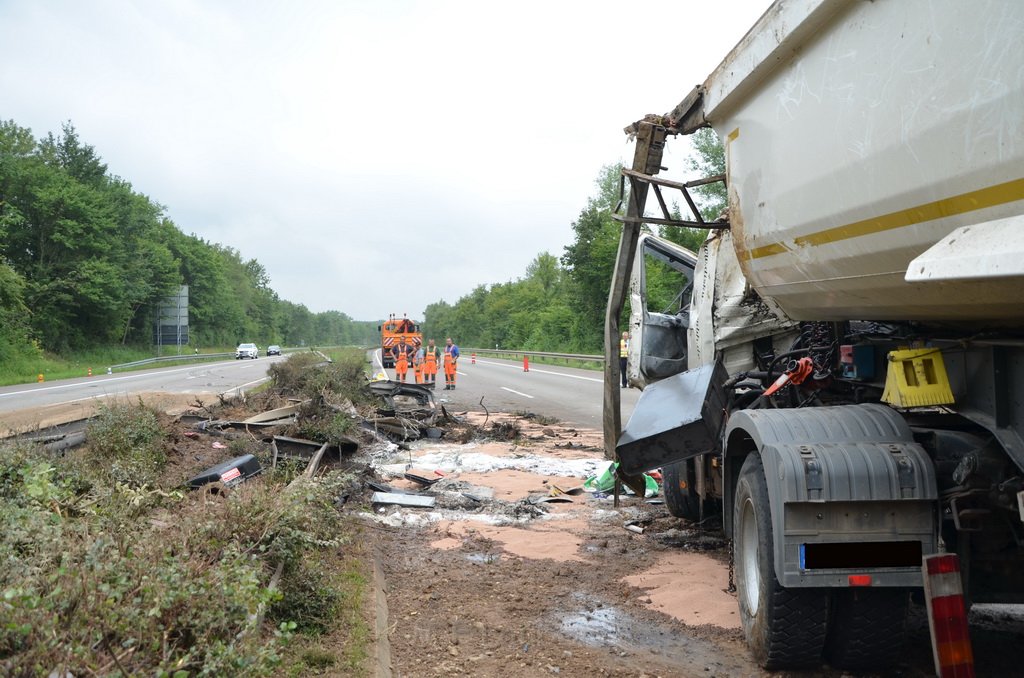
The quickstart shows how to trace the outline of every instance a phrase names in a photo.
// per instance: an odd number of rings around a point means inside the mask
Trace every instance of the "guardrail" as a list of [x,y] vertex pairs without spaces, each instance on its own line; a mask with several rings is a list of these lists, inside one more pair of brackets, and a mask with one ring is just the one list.
[[[198,361],[209,359],[226,359],[235,357],[235,352],[214,353],[188,354],[155,357],[121,364],[108,367],[108,374],[115,370],[131,368],[156,363]],[[309,347],[282,348],[282,354],[310,350],[316,350]],[[333,347],[322,347],[325,348],[335,348]]]
[[191,361],[209,359],[232,358],[236,355],[233,351],[228,353],[200,354],[186,354],[170,356],[164,356],[156,357],[115,365],[108,367],[108,373],[114,370],[130,368],[155,363],[159,363],[181,361]]
[[461,351],[463,358],[467,354],[475,353],[479,355],[488,355],[496,357],[509,355],[519,357],[527,356],[545,358],[583,361],[604,362],[604,356],[598,355],[558,353],[501,349],[462,348]]

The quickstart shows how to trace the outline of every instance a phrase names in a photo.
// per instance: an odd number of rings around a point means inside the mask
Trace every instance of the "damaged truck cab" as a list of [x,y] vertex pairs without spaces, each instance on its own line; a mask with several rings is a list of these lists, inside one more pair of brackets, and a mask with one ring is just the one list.
[[[967,602],[1024,603],[1024,340],[1024,69],[1024,45],[1009,27],[1024,24],[1024,4],[993,1],[935,7],[925,2],[855,3],[832,0],[776,1],[715,72],[666,115],[648,116],[626,129],[637,140],[633,166],[623,172],[630,191],[606,318],[606,449],[619,459],[624,480],[656,467],[664,469],[666,504],[675,516],[698,521],[718,510],[732,543],[738,604],[747,643],[766,668],[830,665],[853,669],[888,666],[899,658],[910,592],[923,586],[922,559],[938,553],[957,554]],[[684,183],[659,177],[665,143],[710,125],[725,143],[726,175]],[[627,425],[620,425],[615,352],[619,316],[628,294],[631,303],[629,381],[644,390]],[[688,191],[711,180],[725,181],[730,199],[727,219],[705,223]],[[707,228],[708,236],[696,254],[645,231],[644,223]],[[694,215],[685,221],[669,216],[662,190],[679,190]],[[679,294],[667,310],[653,303],[652,281],[675,281]],[[936,642],[936,661],[970,661]],[[662,216],[646,214],[646,197],[655,191]],[[994,59],[978,45],[999,46]]]

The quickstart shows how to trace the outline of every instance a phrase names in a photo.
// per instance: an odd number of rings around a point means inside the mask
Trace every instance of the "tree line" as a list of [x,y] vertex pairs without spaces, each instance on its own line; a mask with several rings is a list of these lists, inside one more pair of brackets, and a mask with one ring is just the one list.
[[[61,134],[39,138],[13,121],[0,121],[0,366],[13,356],[29,357],[43,351],[62,353],[114,344],[152,345],[156,305],[184,284],[189,286],[190,344],[202,346],[228,346],[244,340],[293,346],[336,344],[375,345],[380,341],[376,321],[357,321],[338,311],[314,313],[304,306],[279,298],[264,267],[256,259],[245,259],[237,249],[186,234],[165,215],[163,206],[134,190],[129,182],[111,174],[93,147],[81,141],[72,123],[63,124]],[[597,189],[572,225],[574,238],[559,255],[540,252],[518,280],[480,285],[453,303],[440,300],[424,309],[424,334],[440,339],[450,335],[464,346],[598,354],[602,350],[605,304],[622,225],[611,217],[620,199],[620,165],[602,167],[595,183]],[[723,149],[711,129],[693,135],[694,152],[688,163],[704,177],[724,171]],[[726,203],[723,187],[704,187],[701,206],[705,218],[714,218]],[[660,226],[658,233],[696,250],[705,232]],[[672,286],[667,279],[663,286],[669,295]]]
[[72,123],[65,123],[60,134],[35,139],[30,129],[0,120],[0,361],[11,355],[29,356],[42,350],[60,353],[113,344],[151,345],[153,338],[156,305],[184,284],[188,285],[191,344],[203,346],[228,346],[244,340],[289,345],[361,344],[374,342],[376,323],[355,321],[340,311],[313,313],[303,305],[281,299],[272,288],[265,268],[256,259],[245,259],[238,250],[183,233],[164,213],[164,207],[134,190],[129,182],[111,174],[93,147],[81,141]]
[[[612,216],[617,205],[629,196],[620,196],[621,164],[602,167],[595,182],[597,190],[572,225],[574,237],[559,256],[546,252],[539,254],[528,266],[523,276],[515,281],[478,286],[454,303],[439,301],[426,306],[423,325],[425,336],[437,337],[453,336],[460,345],[479,348],[505,348],[531,351],[600,354],[603,350],[603,332],[608,292],[622,227]],[[724,151],[712,129],[702,129],[692,136],[693,152],[688,160],[689,169],[702,177],[724,173]],[[725,186],[710,184],[697,190],[700,211],[706,220],[714,220],[726,206]],[[678,280],[672,280],[673,272],[666,268],[655,270],[655,279],[647,279],[655,297],[652,303],[667,308],[679,290]],[[696,251],[706,234],[703,230],[661,225],[656,231],[659,235]],[[679,209],[676,205],[674,218],[679,218]]]

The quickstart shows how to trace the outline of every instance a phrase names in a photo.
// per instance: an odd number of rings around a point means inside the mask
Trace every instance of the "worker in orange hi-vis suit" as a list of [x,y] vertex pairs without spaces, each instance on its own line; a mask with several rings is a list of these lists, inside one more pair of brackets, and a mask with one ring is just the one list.
[[423,375],[424,361],[424,351],[422,346],[413,351],[413,367],[415,383],[418,384],[423,384],[424,374]]
[[459,356],[459,347],[453,343],[452,339],[448,336],[446,344],[444,356],[444,370],[446,383],[445,390],[455,390],[457,360]]
[[436,384],[436,376],[438,372],[438,366],[440,359],[440,348],[435,345],[434,339],[430,339],[427,347],[424,352],[424,371],[425,385],[431,388],[435,388]]
[[398,344],[392,348],[395,368],[396,380],[405,383],[409,364],[409,345],[405,344],[405,337],[400,337]]

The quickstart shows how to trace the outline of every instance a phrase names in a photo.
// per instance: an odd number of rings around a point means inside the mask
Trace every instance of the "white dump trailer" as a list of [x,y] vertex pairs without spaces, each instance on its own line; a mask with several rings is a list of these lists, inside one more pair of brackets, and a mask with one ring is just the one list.
[[[605,438],[627,483],[643,470],[664,468],[667,504],[675,515],[695,519],[720,508],[732,543],[740,611],[748,644],[766,668],[830,664],[852,668],[886,665],[898,659],[908,597],[922,586],[921,559],[941,551],[959,555],[967,601],[1024,603],[1024,38],[1024,3],[1017,0],[784,0],[774,3],[716,70],[667,115],[649,115],[627,128],[637,144],[633,167],[623,172],[631,187],[606,320]],[[727,171],[720,177],[688,182],[665,179],[661,165],[666,140],[711,126],[724,144]],[[678,191],[691,207],[690,189],[714,179],[728,187],[728,214],[715,222],[671,217],[664,192]],[[618,415],[618,318],[627,296],[631,299],[629,379],[645,390],[624,428]],[[653,263],[676,271],[683,287],[675,309],[653,308],[645,285]],[[710,235],[695,254],[657,237],[645,225],[706,227]],[[662,207],[660,216],[645,209],[652,190]],[[965,658],[945,647],[946,664]]]

